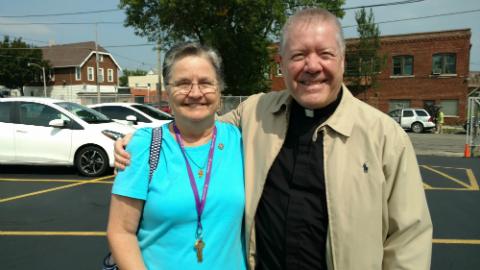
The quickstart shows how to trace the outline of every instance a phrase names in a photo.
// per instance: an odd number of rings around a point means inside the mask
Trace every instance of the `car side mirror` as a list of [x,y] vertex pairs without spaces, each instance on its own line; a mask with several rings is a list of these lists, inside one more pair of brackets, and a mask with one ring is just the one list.
[[127,117],[126,115],[126,120],[131,123],[135,125],[138,123],[137,118],[136,116],[132,115],[128,115]]
[[55,127],[57,128],[61,128],[65,127],[65,121],[61,119],[54,119],[49,122],[49,126]]

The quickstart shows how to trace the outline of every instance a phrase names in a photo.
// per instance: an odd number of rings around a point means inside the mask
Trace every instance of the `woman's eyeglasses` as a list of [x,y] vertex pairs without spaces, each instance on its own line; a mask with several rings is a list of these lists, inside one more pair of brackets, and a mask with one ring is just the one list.
[[173,86],[172,87],[174,92],[178,94],[187,95],[191,92],[194,86],[195,85],[196,85],[201,93],[205,95],[206,94],[214,93],[217,91],[216,86],[217,85],[212,82],[202,82],[198,83],[190,82],[184,81],[186,82],[177,82],[169,85]]

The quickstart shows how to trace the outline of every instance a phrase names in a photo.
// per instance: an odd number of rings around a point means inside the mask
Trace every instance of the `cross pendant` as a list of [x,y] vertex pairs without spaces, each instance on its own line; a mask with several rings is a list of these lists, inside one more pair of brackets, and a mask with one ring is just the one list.
[[203,174],[204,174],[202,169],[200,169],[199,168],[198,173],[199,178],[202,178]]
[[196,251],[197,255],[197,262],[201,263],[203,260],[203,249],[205,246],[205,244],[202,239],[199,239],[195,241],[194,247]]

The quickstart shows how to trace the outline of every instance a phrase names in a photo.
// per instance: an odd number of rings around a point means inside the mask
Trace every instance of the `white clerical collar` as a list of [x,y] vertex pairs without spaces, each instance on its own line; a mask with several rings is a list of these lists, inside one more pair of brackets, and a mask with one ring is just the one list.
[[314,117],[314,111],[309,109],[306,109],[305,107],[305,116],[312,118]]

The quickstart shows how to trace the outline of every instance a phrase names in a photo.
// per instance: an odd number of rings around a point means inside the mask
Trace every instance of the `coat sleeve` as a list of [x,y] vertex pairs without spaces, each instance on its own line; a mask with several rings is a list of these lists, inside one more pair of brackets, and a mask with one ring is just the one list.
[[386,236],[384,242],[384,248],[383,269],[388,270],[399,269],[426,270],[430,269],[432,246],[432,224],[428,208],[422,180],[415,154],[413,147],[407,134],[397,127],[395,134],[391,140],[385,143],[391,145],[385,147],[384,158],[384,168],[386,179],[387,208],[384,218]]

